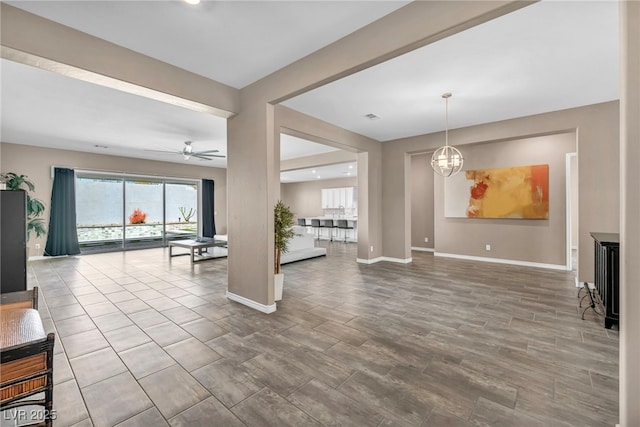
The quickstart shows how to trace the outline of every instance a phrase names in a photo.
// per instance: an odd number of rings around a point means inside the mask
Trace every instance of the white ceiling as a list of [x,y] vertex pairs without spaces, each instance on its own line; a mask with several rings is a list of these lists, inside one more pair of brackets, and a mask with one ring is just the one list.
[[[452,90],[449,128],[453,128],[618,99],[617,3],[613,1],[544,1],[287,101],[285,105],[334,124],[382,141],[444,129],[444,102],[439,95]],[[8,3],[235,87],[242,87],[408,3],[393,1],[320,1],[208,2],[195,7],[176,1],[41,1]],[[222,119],[112,90],[3,60],[1,64],[2,100],[2,141],[169,161],[184,162],[182,156],[143,151],[147,149],[181,150],[183,140],[193,140],[195,150],[217,149],[226,154],[226,125]],[[294,158],[318,149],[317,144],[284,138],[281,151],[283,158]],[[199,165],[225,167],[225,158],[211,161],[197,161]],[[382,117],[374,122],[363,117],[370,112]]]
[[7,1],[6,3],[103,39],[236,88],[241,88],[339,39],[405,5],[410,1],[204,1],[195,7],[178,0],[156,1],[31,1]]
[[[445,103],[441,96],[445,91],[454,93],[449,101],[450,129],[570,108],[618,99],[618,4],[614,1],[543,1],[478,26],[289,100],[284,105],[361,134],[383,141],[440,131],[445,127]],[[381,118],[372,121],[364,116],[371,112]]]
[[280,134],[280,160],[286,160],[320,154],[326,153],[340,150],[333,147],[316,143],[300,138],[284,134]]
[[[163,153],[148,150],[167,150],[176,153],[182,149],[184,141],[193,141],[192,146],[195,151],[219,149],[219,154],[226,155],[226,120],[207,114],[188,110],[172,105],[108,88],[47,71],[6,60],[0,60],[2,99],[1,129],[3,141],[28,145],[154,160],[166,161],[214,167],[226,167],[226,158],[215,158],[209,161],[192,158],[186,161],[181,154]],[[335,148],[283,134],[281,138],[281,159],[285,160],[333,151]]]
[[342,178],[357,177],[357,162],[346,162],[348,163],[343,163],[325,166],[281,172],[281,182],[285,183],[300,182],[323,180]]
[[[219,149],[221,154],[226,154],[226,121],[213,115],[188,110],[172,105],[108,88],[40,69],[2,59],[1,64],[2,113],[1,117],[2,141],[6,142],[121,156],[186,163],[181,155],[150,152],[144,150],[181,150],[185,140],[192,140],[194,150]],[[226,158],[203,161],[192,158],[187,162],[214,167],[226,167]],[[107,146],[101,148],[94,145]]]

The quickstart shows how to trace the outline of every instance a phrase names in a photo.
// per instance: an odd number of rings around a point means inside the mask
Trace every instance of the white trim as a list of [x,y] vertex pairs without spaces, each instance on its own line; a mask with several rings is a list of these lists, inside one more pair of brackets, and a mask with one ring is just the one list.
[[381,257],[382,259],[380,260],[384,261],[397,263],[408,264],[412,262],[412,258],[411,257],[404,259],[389,257]]
[[254,309],[261,312],[268,314],[272,313],[276,311],[276,304],[274,303],[271,305],[265,305],[252,300],[233,293],[226,291],[226,297],[231,300],[237,302]]
[[383,261],[383,257],[377,257],[379,258],[368,259],[364,259],[358,258],[355,260],[359,263],[366,264],[371,264]]
[[[583,287],[583,281],[578,280],[578,277],[575,277],[575,281],[576,287],[581,288]],[[587,282],[589,288],[591,289],[595,289],[595,284],[591,282]]]
[[579,248],[576,246],[572,246],[571,248],[572,250],[576,250]]
[[378,258],[368,259],[362,259],[358,258],[355,260],[359,263],[366,264],[372,264],[383,261],[398,263],[407,264],[412,262],[412,257],[404,259],[389,257],[376,257]]
[[[577,156],[577,153],[573,152],[574,153],[566,153],[565,158],[565,206],[566,248],[566,259],[567,271],[570,271],[572,266],[572,242],[573,238],[572,233],[572,181],[572,173],[571,162],[572,158]],[[574,210],[578,208],[573,205]]]
[[516,260],[505,259],[473,256],[456,254],[451,254],[447,253],[435,252],[434,256],[453,258],[476,261],[516,265],[549,269],[567,271],[567,266],[565,265],[552,264],[540,263]]
[[435,249],[433,248],[415,247],[411,247],[411,250],[417,251],[430,252],[435,252]]
[[69,255],[50,256],[46,256],[42,255],[40,256],[30,256],[28,257],[28,261],[34,261],[47,260],[61,258],[69,257]]

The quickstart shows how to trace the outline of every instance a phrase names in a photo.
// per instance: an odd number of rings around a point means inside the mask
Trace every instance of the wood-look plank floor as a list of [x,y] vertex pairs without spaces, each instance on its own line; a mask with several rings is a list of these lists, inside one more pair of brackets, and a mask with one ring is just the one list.
[[429,253],[413,252],[413,263],[406,265],[383,262],[367,266],[355,263],[355,245],[326,242],[329,256],[284,266],[285,280],[284,298],[275,314],[265,315],[225,299],[227,260],[219,259],[191,267],[187,258],[169,258],[165,248],[37,261],[29,263],[29,285],[40,287],[46,303],[40,307],[47,329],[57,331],[54,404],[58,417],[55,426],[300,426],[305,425],[384,426],[613,426],[618,420],[618,332],[604,330],[601,319],[590,313],[581,321],[573,273],[433,257]]

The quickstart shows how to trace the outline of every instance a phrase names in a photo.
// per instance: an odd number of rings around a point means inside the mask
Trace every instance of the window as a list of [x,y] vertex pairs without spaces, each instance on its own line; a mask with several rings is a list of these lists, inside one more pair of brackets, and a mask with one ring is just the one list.
[[126,175],[104,174],[96,172],[76,171],[76,206],[78,238],[83,253],[116,250],[155,247],[166,245],[167,240],[193,238],[197,236],[199,228],[198,215],[198,181],[173,178],[160,178]]

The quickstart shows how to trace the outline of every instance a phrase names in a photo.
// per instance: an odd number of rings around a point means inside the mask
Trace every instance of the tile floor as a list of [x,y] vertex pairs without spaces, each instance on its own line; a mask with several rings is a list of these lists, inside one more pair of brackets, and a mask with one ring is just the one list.
[[[190,267],[188,257],[169,258],[165,248],[37,261],[29,263],[29,286],[39,285],[43,296],[40,309],[46,328],[56,332],[54,406],[58,414],[54,426],[291,426],[324,425],[375,426],[613,426],[618,420],[618,334],[604,329],[596,315],[581,321],[572,273],[440,258],[414,251],[414,263],[405,265],[382,262],[372,265],[356,264],[354,244],[321,242],[328,247],[328,257],[286,265],[284,298],[273,315],[262,314],[226,299],[226,259],[220,259]],[[4,412],[2,426],[11,425]]]

